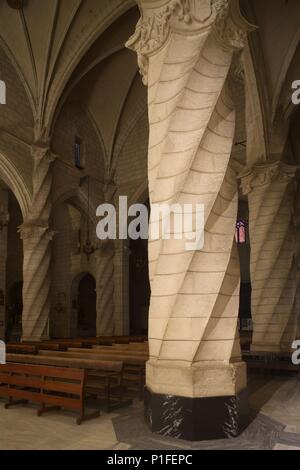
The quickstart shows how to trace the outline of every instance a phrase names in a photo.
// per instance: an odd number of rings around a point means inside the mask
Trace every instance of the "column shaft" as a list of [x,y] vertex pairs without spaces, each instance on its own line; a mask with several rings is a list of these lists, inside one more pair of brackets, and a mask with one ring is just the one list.
[[[237,2],[186,2],[170,1],[168,5],[157,11],[143,9],[143,15],[129,46],[137,52],[142,75],[148,87],[149,120],[150,126],[148,168],[150,202],[153,210],[155,204],[192,204],[195,212],[195,204],[203,204],[205,213],[205,242],[202,250],[186,251],[186,239],[149,239],[149,265],[151,288],[151,299],[149,317],[149,335],[150,357],[147,367],[146,417],[151,429],[163,434],[190,439],[211,438],[237,435],[243,425],[240,411],[246,385],[246,368],[242,362],[237,329],[239,278],[239,264],[234,239],[238,197],[236,176],[230,160],[235,128],[235,114],[227,85],[227,79],[234,50],[242,48],[248,27],[237,12],[231,9]],[[213,409],[220,410],[217,417]]]
[[251,261],[252,305],[253,330],[252,349],[266,351],[280,351],[282,341],[290,319],[296,294],[296,270],[294,260],[296,246],[295,229],[293,223],[293,210],[295,198],[295,185],[293,180],[297,168],[278,162],[257,165],[242,176],[243,193],[248,194],[249,208],[249,222],[251,246]]
[[97,286],[97,336],[108,336],[114,334],[114,254],[115,256],[113,241],[109,243],[104,242],[97,253],[97,274],[96,278]]
[[39,145],[32,146],[32,155],[34,159],[33,184],[33,199],[29,214],[20,230],[23,241],[24,260],[23,265],[23,276],[24,280],[23,291],[23,305],[22,326],[23,330],[22,341],[38,341],[49,336],[48,323],[50,312],[50,291],[51,273],[50,269],[51,255],[51,242],[53,234],[49,226],[49,220],[51,213],[51,196],[52,174],[51,167],[54,157],[47,146]]
[[6,326],[7,319],[6,318],[6,292],[7,288],[6,281],[6,275],[7,253],[7,225],[9,220],[8,207],[8,192],[0,188],[0,340],[5,340]]

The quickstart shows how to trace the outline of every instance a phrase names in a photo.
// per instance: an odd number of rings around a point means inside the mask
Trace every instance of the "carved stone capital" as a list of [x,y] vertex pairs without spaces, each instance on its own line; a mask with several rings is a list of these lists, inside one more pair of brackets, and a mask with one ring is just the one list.
[[113,199],[116,193],[117,189],[117,185],[115,179],[115,172],[114,170],[113,174],[109,175],[106,176],[104,182],[103,188],[104,198],[106,203],[110,203]]
[[214,34],[223,46],[231,47],[235,49],[243,47],[245,43],[248,32],[255,28],[244,20],[240,12],[237,0],[169,0],[169,2],[155,8],[147,7],[145,2],[141,1],[141,9],[142,13],[134,34],[126,43],[126,47],[136,52],[138,56],[138,63],[144,84],[147,85],[147,79],[149,63],[149,57],[162,48],[168,39],[171,31],[186,34],[190,33],[193,34],[205,30],[214,25]]
[[48,241],[52,240],[55,234],[55,232],[49,228],[49,226],[38,221],[34,221],[30,222],[26,222],[22,225],[20,226],[18,231],[19,231],[21,239],[23,240],[30,239],[40,239],[45,237]]
[[38,164],[42,162],[42,161],[46,161],[50,165],[57,157],[58,156],[53,153],[52,153],[48,145],[33,144],[31,148],[31,154],[34,159],[35,163]]
[[216,16],[216,20],[213,25],[213,32],[216,38],[222,47],[236,50],[240,50],[246,45],[248,33],[249,33],[257,29],[255,25],[250,24],[243,16],[240,10],[239,1],[237,0],[228,0],[225,6],[221,6],[218,11],[218,15]]
[[194,32],[206,28],[211,25],[220,11],[224,8],[228,8],[228,0],[203,0],[200,2],[197,0],[172,0],[156,8],[149,8],[142,2],[141,7],[142,15],[136,27],[135,34],[126,42],[126,47],[136,52],[138,56],[138,63],[144,84],[147,85],[147,77],[148,73],[149,57],[159,50],[166,42],[172,29],[178,31],[190,31]]
[[259,164],[241,173],[239,176],[243,193],[245,195],[249,194],[254,188],[262,187],[270,185],[272,183],[284,183],[289,184],[295,177],[297,172],[300,168],[299,166],[289,165],[280,161],[275,161],[277,162]]

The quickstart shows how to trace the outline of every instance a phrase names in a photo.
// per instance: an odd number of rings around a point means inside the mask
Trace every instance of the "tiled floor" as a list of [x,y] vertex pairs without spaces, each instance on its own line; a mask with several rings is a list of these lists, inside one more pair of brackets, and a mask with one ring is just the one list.
[[143,419],[143,408],[141,403],[136,401],[130,406],[108,415],[103,412],[100,418],[85,423],[80,426],[75,425],[74,414],[66,412],[51,413],[38,418],[35,412],[36,408],[32,405],[16,407],[6,410],[0,405],[0,450],[69,450],[73,449],[88,450],[137,450],[146,449],[155,450],[166,449],[170,450],[209,449],[249,449],[300,450],[300,375],[295,377],[276,377],[265,379],[260,376],[254,376],[249,379],[249,384],[251,407],[257,414],[254,420],[243,434],[235,439],[192,443],[154,435],[147,429]]

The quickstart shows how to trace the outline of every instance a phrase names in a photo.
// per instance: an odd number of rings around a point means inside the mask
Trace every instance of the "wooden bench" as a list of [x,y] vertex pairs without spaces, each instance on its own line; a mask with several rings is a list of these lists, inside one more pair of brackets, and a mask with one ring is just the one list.
[[259,352],[251,351],[244,351],[242,354],[242,358],[247,362],[255,362],[268,363],[283,362],[287,362],[291,363],[292,352],[265,352],[257,351]]
[[76,367],[87,371],[86,392],[92,395],[105,399],[106,410],[109,411],[118,407],[130,404],[133,400],[123,400],[123,393],[124,386],[123,381],[123,363],[119,360],[113,360],[111,361],[92,358],[69,357],[63,352],[52,352],[40,351],[38,355],[7,354],[6,357],[7,362],[22,363],[40,365],[45,365],[59,367]]
[[[111,349],[110,351],[104,350],[106,351],[90,349],[73,348],[69,348],[67,353],[74,353],[82,355],[82,358],[85,357],[87,358],[98,357],[98,358],[103,357],[104,360],[113,360],[117,361],[119,360],[127,364],[136,365],[145,365],[148,359],[148,355],[133,353],[122,352],[118,351],[114,352]],[[41,351],[42,355],[44,353]],[[56,354],[56,352],[53,353]]]
[[79,426],[83,421],[100,416],[99,410],[89,414],[85,414],[85,405],[84,400],[85,396],[86,372],[84,369],[67,368],[43,366],[24,364],[9,363],[0,367],[0,396],[7,397],[9,401],[5,406],[5,409],[17,404],[26,403],[30,401],[40,403],[42,407],[37,411],[39,417],[46,412],[63,408],[79,412],[79,417],[76,421]]
[[[128,354],[124,352],[113,352],[113,350],[109,351],[105,350],[104,352],[94,349],[89,349],[69,348],[67,353],[59,353],[55,352],[52,354],[61,357],[65,357],[85,359],[86,357],[101,360],[111,361],[122,360],[124,364],[123,375],[124,384],[128,390],[137,391],[139,395],[139,399],[142,400],[143,398],[145,382],[145,365],[148,359],[148,355],[134,354]],[[46,353],[42,351],[38,354],[43,355]]]
[[42,343],[36,343],[35,346],[37,351],[43,350],[46,351],[59,351],[60,349],[60,345],[56,343],[49,343],[49,344],[41,342]]
[[120,345],[122,344],[114,344],[110,346],[108,345],[94,345],[90,348],[95,350],[100,349],[110,349],[114,351],[119,351],[124,352],[128,351],[134,353],[134,354],[139,353],[147,353],[148,355],[149,349],[144,347],[140,347],[140,343],[137,343],[138,347],[132,347],[128,344]]
[[267,371],[290,372],[299,373],[300,371],[300,365],[294,365],[290,362],[284,361],[266,362],[260,361],[248,361],[247,364],[247,368],[250,369],[260,370],[266,373]]
[[9,343],[7,344],[6,345],[6,352],[11,353],[16,353],[31,354],[35,354],[36,352],[36,346],[31,344],[15,343]]

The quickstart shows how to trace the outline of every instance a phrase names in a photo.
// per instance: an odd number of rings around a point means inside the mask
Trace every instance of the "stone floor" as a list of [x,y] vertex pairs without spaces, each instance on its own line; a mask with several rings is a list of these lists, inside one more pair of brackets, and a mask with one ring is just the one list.
[[300,450],[300,375],[292,377],[270,377],[266,379],[261,376],[253,376],[249,378],[250,402],[252,410],[256,416],[245,432],[239,437],[235,439],[191,443],[179,440],[161,437],[150,433],[143,421],[143,408],[140,402],[134,401],[133,405],[109,414],[103,412],[100,418],[85,423],[80,426],[76,426],[73,413],[63,412],[53,412],[37,418],[34,405],[19,406],[6,410],[0,405],[0,450],[7,450],[140,450],[144,449],[157,450],[224,449],[249,449]]

